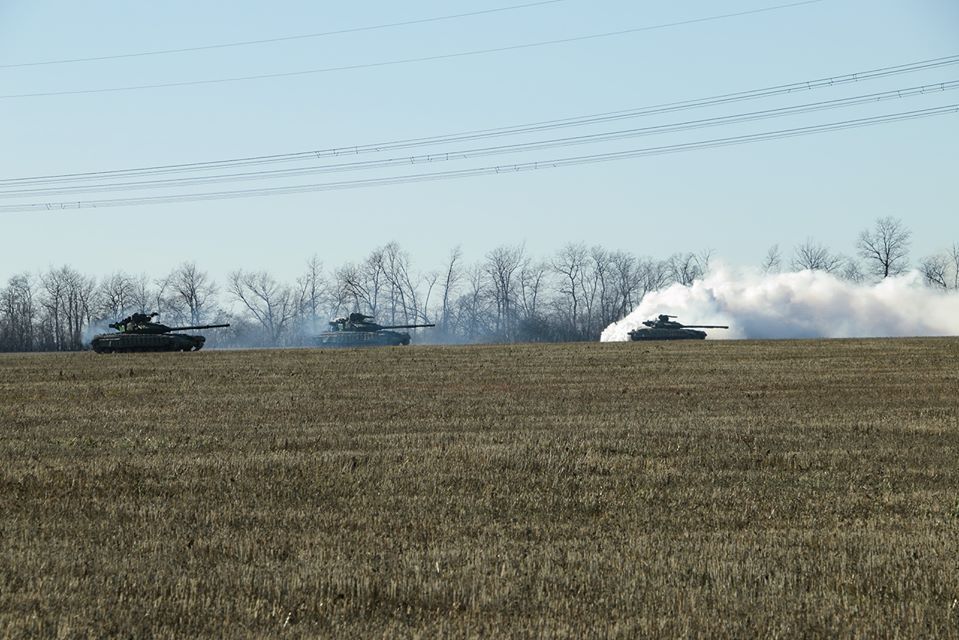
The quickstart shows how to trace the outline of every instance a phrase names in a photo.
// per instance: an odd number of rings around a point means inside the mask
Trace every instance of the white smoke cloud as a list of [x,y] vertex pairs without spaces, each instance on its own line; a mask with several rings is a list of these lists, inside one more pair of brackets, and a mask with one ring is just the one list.
[[737,270],[719,266],[704,279],[687,288],[677,284],[645,296],[640,306],[622,320],[607,327],[602,334],[601,341],[626,341],[630,330],[642,328],[642,321],[664,313],[677,315],[679,322],[691,324],[728,324],[730,330],[708,330],[709,339],[774,338],[827,338],[959,335],[959,292],[936,291],[924,286],[918,272],[886,279],[877,284],[858,284],[845,281],[822,271],[806,271],[764,275],[748,270]]
[[110,320],[101,320],[92,323],[84,328],[81,336],[81,340],[84,345],[89,345],[93,338],[97,335],[107,333],[114,333],[114,330],[108,327]]

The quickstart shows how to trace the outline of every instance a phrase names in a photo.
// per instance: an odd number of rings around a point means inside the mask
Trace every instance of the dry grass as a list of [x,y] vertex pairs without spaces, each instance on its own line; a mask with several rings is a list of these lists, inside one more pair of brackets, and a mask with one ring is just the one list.
[[602,344],[388,349],[362,352],[252,351],[99,356],[92,354],[0,356],[0,637],[516,636],[520,637],[763,636],[959,637],[959,340],[942,340]]

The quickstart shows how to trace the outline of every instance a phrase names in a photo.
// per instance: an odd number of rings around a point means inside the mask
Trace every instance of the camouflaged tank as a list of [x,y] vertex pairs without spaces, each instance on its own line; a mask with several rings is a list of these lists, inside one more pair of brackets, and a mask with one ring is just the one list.
[[724,325],[685,325],[670,319],[678,317],[677,316],[661,314],[654,320],[642,321],[646,328],[633,330],[628,333],[631,341],[666,340],[702,339],[707,337],[706,332],[695,330],[704,328],[717,329],[729,329]]
[[91,347],[97,353],[165,352],[170,351],[196,351],[202,348],[205,342],[205,336],[173,333],[177,331],[230,327],[228,324],[201,325],[172,327],[151,321],[158,313],[145,314],[137,313],[125,319],[108,326],[117,332],[97,335],[91,340]]
[[436,324],[380,325],[372,321],[373,317],[358,313],[351,313],[349,317],[339,318],[329,322],[330,329],[321,333],[314,339],[317,346],[325,348],[350,348],[409,345],[411,341],[410,334],[403,332],[391,331],[391,329],[403,329],[432,327]]

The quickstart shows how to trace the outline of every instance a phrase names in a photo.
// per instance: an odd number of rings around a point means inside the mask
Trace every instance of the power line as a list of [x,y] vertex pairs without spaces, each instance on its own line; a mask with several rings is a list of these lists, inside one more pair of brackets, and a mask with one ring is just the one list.
[[105,88],[25,93],[0,95],[0,99],[11,99],[96,94],[179,87],[219,84],[289,77],[392,66],[441,60],[534,48],[619,36],[647,31],[744,16],[818,3],[825,0],[800,0],[802,1],[737,12],[609,32],[499,47],[393,60],[296,71],[176,82],[147,84]]
[[0,205],[0,211],[5,213],[115,207],[270,196],[413,183],[522,172],[652,156],[760,142],[890,123],[949,114],[959,112],[959,103],[938,107],[804,127],[695,142],[607,153],[460,170],[362,179],[348,181],[243,190],[68,202],[31,203]]
[[221,160],[88,172],[0,179],[0,187],[36,185],[97,179],[116,179],[213,170],[218,169],[320,159],[389,151],[521,134],[596,124],[632,118],[670,113],[831,87],[942,67],[959,63],[959,54],[944,57],[841,75],[683,101],[666,103],[645,107],[529,123],[498,128],[474,130],[450,134],[280,154],[255,156]]
[[617,141],[643,136],[678,132],[717,126],[746,123],[765,119],[797,115],[925,95],[959,88],[959,80],[932,84],[825,101],[648,127],[536,141],[402,157],[286,169],[129,182],[106,182],[59,187],[33,188],[0,191],[0,198],[68,195],[80,193],[123,191],[180,187],[244,181],[298,177],[308,175],[410,166],[416,164],[428,164],[550,149],[561,147]]
[[416,19],[398,22],[342,29],[323,32],[293,35],[289,36],[187,47],[78,58],[6,64],[0,65],[0,69],[53,65],[164,55],[218,49],[240,47],[306,39],[313,39],[337,35],[385,29],[458,19],[559,3],[567,0],[542,0],[540,1],[462,13]]

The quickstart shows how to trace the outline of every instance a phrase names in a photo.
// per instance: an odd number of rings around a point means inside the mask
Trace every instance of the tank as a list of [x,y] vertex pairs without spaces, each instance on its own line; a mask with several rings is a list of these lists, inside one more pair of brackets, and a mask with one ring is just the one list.
[[229,324],[196,325],[190,326],[172,327],[151,321],[158,313],[145,314],[137,313],[129,317],[108,326],[117,332],[97,335],[91,341],[91,348],[98,353],[160,352],[169,351],[196,351],[202,348],[205,342],[205,336],[174,333],[180,331],[230,327]]
[[661,314],[654,320],[647,320],[643,322],[646,328],[632,330],[628,334],[631,340],[635,341],[656,340],[706,339],[707,333],[696,329],[728,329],[727,325],[685,325],[671,319],[678,317],[677,316]]
[[409,345],[411,341],[410,334],[403,332],[392,331],[392,329],[404,329],[432,327],[436,324],[380,325],[372,321],[373,317],[359,313],[352,313],[347,317],[341,317],[329,322],[330,329],[319,334],[315,339],[316,346],[327,348],[348,348]]

